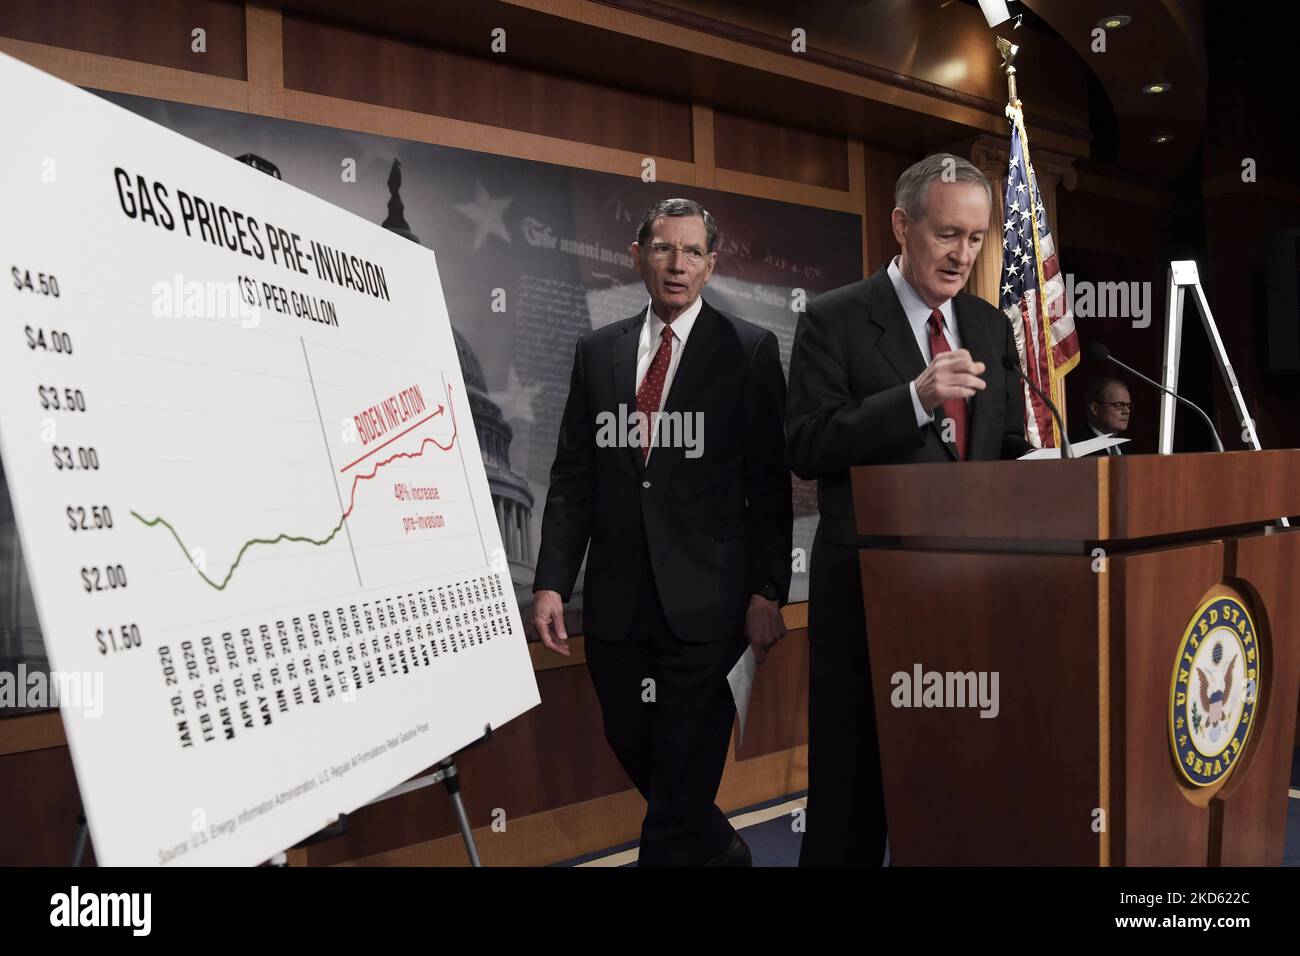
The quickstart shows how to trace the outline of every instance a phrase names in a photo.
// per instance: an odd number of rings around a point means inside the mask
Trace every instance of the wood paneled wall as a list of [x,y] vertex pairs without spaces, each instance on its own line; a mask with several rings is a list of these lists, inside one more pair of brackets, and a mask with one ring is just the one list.
[[506,60],[497,61],[434,49],[287,15],[283,18],[284,80],[286,88],[521,131],[689,162],[693,159],[691,103],[664,99],[517,66]]
[[800,182],[840,191],[849,190],[849,156],[844,139],[752,119],[718,111],[714,116],[715,159],[717,166],[772,178]]
[[[242,80],[246,78],[245,5],[237,0],[153,0],[149,2],[126,0],[6,0],[0,7],[0,36],[209,75]],[[195,51],[194,30],[204,30],[203,51]]]
[[864,253],[866,274],[870,274],[888,263],[898,252],[899,248],[893,234],[891,215],[894,207],[894,189],[898,178],[904,170],[923,157],[924,151],[906,152],[891,148],[868,146],[865,151],[869,182],[865,198],[864,230],[866,235]]

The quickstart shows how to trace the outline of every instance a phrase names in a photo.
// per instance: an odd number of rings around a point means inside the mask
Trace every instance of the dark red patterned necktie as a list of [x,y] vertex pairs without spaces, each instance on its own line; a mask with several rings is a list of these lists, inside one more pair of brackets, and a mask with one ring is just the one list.
[[636,393],[636,411],[644,415],[647,426],[643,434],[642,452],[644,462],[648,456],[655,417],[659,411],[663,389],[672,354],[672,343],[673,333],[670,325],[665,325],[661,333],[660,345]]
[[[953,423],[955,443],[959,460],[965,460],[967,456],[968,414],[967,402],[961,397],[945,400],[942,406],[946,418],[951,419]],[[928,321],[929,342],[932,359],[942,353],[952,350],[943,332],[945,322],[941,311],[934,309]]]

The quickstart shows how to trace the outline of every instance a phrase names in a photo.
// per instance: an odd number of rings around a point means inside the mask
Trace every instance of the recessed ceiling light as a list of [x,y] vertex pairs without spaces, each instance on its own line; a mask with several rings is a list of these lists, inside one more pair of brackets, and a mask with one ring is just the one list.
[[1172,83],[1163,81],[1146,85],[1141,90],[1147,94],[1158,94],[1166,92],[1172,89]]
[[1107,29],[1117,29],[1128,25],[1131,21],[1131,16],[1121,14],[1112,16],[1105,17],[1098,21],[1098,26]]
[[978,0],[978,4],[985,16],[989,27],[994,28],[1011,18],[1011,14],[1008,8],[1008,0]]
[[1157,144],[1163,144],[1172,141],[1174,138],[1173,134],[1161,133],[1162,134],[1157,134],[1151,137],[1151,142]]

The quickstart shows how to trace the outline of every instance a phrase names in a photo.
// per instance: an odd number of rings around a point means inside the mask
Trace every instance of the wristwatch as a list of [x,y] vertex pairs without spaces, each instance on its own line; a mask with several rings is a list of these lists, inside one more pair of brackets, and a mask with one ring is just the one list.
[[780,597],[780,592],[774,584],[768,582],[756,593],[760,596],[771,601],[779,601]]

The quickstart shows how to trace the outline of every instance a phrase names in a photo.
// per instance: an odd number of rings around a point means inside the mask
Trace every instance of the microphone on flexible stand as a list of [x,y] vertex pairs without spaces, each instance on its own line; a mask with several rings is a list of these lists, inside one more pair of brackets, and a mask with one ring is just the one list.
[[1050,410],[1056,421],[1061,437],[1061,446],[1062,458],[1074,458],[1074,456],[1062,418],[1058,410],[1050,398],[1025,376],[1016,358],[1009,354],[1002,354],[1002,366],[1008,371],[1013,371]]
[[1216,451],[1223,452],[1224,447],[1210,418],[1200,407],[1168,388],[1122,362],[1113,356],[1107,346],[1098,342],[1092,342],[1085,349],[1085,353],[1091,361],[1109,361],[1142,381],[1171,396],[1197,413],[1209,429]]

